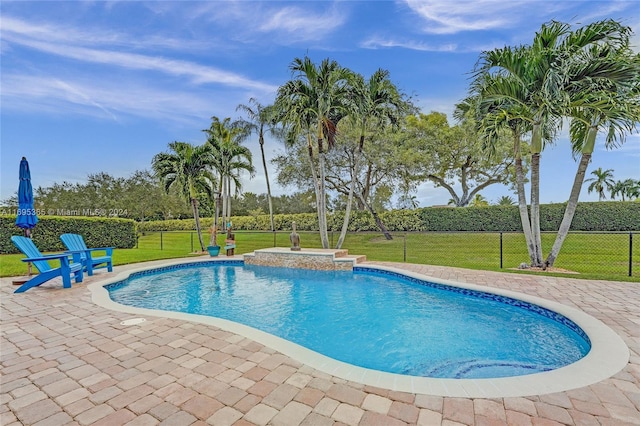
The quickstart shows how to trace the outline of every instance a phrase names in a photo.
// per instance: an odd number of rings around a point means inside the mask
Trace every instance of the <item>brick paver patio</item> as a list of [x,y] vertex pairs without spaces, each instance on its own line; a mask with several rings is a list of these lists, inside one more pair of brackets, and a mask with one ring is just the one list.
[[[14,296],[10,278],[0,280],[1,307],[0,386],[0,425],[178,425],[440,425],[640,425],[640,284],[594,281],[396,263],[391,265],[434,277],[517,291],[552,300],[578,308],[599,319],[619,333],[629,347],[631,355],[629,364],[615,376],[590,386],[561,393],[517,398],[476,399],[453,398],[397,392],[346,381],[320,372],[249,339],[204,324],[148,316],[143,324],[120,325],[132,315],[110,311],[93,304],[85,284],[113,275],[102,271],[71,289],[62,289],[58,282]],[[134,267],[122,266],[114,269],[121,272]]]

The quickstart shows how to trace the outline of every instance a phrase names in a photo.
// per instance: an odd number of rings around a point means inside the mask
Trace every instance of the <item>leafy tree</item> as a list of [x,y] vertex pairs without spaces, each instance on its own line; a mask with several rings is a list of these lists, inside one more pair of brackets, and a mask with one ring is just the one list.
[[[408,103],[404,101],[396,86],[390,81],[388,70],[378,69],[366,80],[360,74],[353,74],[351,80],[351,97],[352,107],[349,112],[349,119],[355,128],[359,130],[359,139],[358,146],[354,153],[354,163],[353,172],[345,210],[345,214],[342,229],[335,248],[341,248],[347,233],[351,210],[353,197],[359,174],[360,164],[367,133],[372,132],[378,132],[388,125],[397,125],[405,110],[408,110]],[[387,240],[392,240],[391,236],[375,213],[370,209]]]
[[280,136],[281,131],[276,127],[273,106],[264,106],[258,102],[255,98],[249,98],[249,105],[240,104],[236,109],[242,111],[247,115],[248,119],[243,122],[243,127],[258,135],[259,144],[260,148],[267,189],[267,193],[271,230],[275,231],[274,214],[270,183],[264,149],[264,136],[267,131],[273,135]]
[[[335,61],[325,59],[317,66],[307,56],[302,59],[296,57],[289,67],[295,77],[279,88],[275,104],[278,120],[284,124],[289,131],[289,142],[293,141],[302,137],[307,141],[308,155],[312,168],[321,241],[323,248],[329,248],[329,244],[327,224],[326,185],[325,181],[327,152],[331,150],[335,141],[336,131],[339,121],[348,114],[350,90],[349,84],[352,74],[348,69],[342,67]],[[315,137],[315,147],[313,142]]]
[[599,199],[601,201],[606,199],[605,191],[612,191],[614,183],[613,176],[613,169],[602,170],[602,167],[597,169],[591,172],[595,177],[584,180],[587,182],[592,182],[588,187],[588,193],[595,191],[598,193]]
[[[509,140],[504,136],[494,145],[492,154],[485,150],[481,139],[476,130],[475,123],[469,115],[463,115],[463,121],[458,125],[450,127],[445,114],[436,112],[408,117],[405,129],[406,141],[412,148],[414,155],[407,158],[407,164],[411,164],[422,179],[431,181],[438,187],[446,189],[454,200],[454,204],[461,207],[469,204],[477,193],[491,185],[498,183],[508,184],[513,181],[514,171],[514,162]],[[456,186],[459,182],[462,191],[457,193]]]
[[[401,136],[389,129],[368,136],[370,143],[364,146],[354,191],[355,199],[355,207],[359,210],[367,210],[376,218],[381,210],[388,204],[393,193],[393,188],[400,187],[404,188],[404,174],[408,171],[404,160],[410,153],[402,154],[411,148],[399,143]],[[341,125],[334,149],[326,157],[327,172],[325,177],[328,191],[333,197],[327,199],[328,204],[333,202],[333,209],[345,209],[347,200],[355,173],[355,158],[357,149],[358,131],[346,120]],[[304,191],[313,191],[312,169],[310,163],[304,159],[308,151],[303,141],[287,147],[285,154],[276,157],[273,161],[276,166],[279,183],[283,186],[292,186]]]
[[213,193],[216,180],[211,171],[215,164],[215,160],[210,145],[194,146],[188,143],[175,141],[169,144],[169,152],[164,152],[154,155],[152,162],[152,167],[157,176],[161,179],[167,192],[173,186],[178,186],[183,197],[191,204],[201,250],[205,249],[202,237],[198,207],[198,195],[205,192],[210,198]]

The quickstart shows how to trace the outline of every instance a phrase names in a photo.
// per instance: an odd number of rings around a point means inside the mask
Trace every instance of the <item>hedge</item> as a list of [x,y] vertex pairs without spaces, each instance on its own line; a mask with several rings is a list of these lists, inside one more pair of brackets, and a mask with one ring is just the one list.
[[[136,243],[136,223],[131,219],[111,218],[73,217],[52,216],[41,216],[32,233],[33,241],[42,252],[66,250],[59,237],[62,233],[76,233],[82,235],[88,247],[102,247],[133,248]],[[11,235],[24,235],[24,230],[15,226],[16,215],[0,215],[0,254],[20,253],[10,240]]]
[[[518,206],[458,207],[430,207],[411,210],[397,210],[380,213],[381,220],[390,231],[435,231],[439,232],[460,231],[480,232],[484,231],[505,232],[518,232],[522,230]],[[640,202],[599,202],[579,203],[570,228],[574,231],[599,231],[606,232],[637,231],[640,227]],[[274,216],[276,230],[291,230],[291,223],[295,220],[298,231],[318,231],[317,215],[313,213]],[[540,223],[542,231],[556,232],[562,220],[566,204],[541,204],[540,213]],[[141,232],[170,231],[195,231],[195,221],[191,219],[183,220],[159,221],[139,223],[137,228]],[[237,230],[266,231],[270,229],[269,215],[232,217],[233,228]],[[349,225],[349,232],[366,231],[379,231],[370,212],[353,210]],[[334,231],[340,231],[343,219],[343,212],[328,214],[328,229]],[[201,225],[204,231],[212,225],[213,218],[202,218]]]

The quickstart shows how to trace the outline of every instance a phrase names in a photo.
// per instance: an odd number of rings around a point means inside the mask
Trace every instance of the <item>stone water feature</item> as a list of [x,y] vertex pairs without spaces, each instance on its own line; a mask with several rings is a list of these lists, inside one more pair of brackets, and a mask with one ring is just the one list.
[[362,255],[349,255],[348,250],[340,249],[307,249],[303,248],[294,251],[289,248],[274,247],[276,248],[259,249],[252,253],[244,254],[244,262],[248,265],[274,266],[283,267],[322,270],[351,270],[355,264],[366,261],[366,256]]

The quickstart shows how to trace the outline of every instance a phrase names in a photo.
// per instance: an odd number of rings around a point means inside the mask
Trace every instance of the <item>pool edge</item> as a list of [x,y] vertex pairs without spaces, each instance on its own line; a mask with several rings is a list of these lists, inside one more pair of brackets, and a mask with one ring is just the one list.
[[569,318],[585,331],[591,341],[591,350],[585,357],[571,364],[552,371],[521,376],[489,379],[441,379],[401,375],[363,368],[338,361],[286,340],[247,326],[223,319],[199,315],[132,307],[119,304],[111,300],[104,286],[126,279],[133,273],[162,267],[194,263],[240,260],[240,257],[228,258],[193,258],[173,260],[159,264],[145,266],[120,273],[115,276],[88,285],[93,303],[110,310],[137,315],[170,318],[207,324],[246,337],[284,354],[319,371],[347,380],[391,390],[450,397],[485,398],[531,396],[565,391],[590,385],[613,376],[627,365],[630,354],[628,348],[620,336],[602,322],[580,310],[555,302],[518,292],[435,278],[398,268],[367,263],[366,268],[385,270],[427,281],[515,298],[550,309]]

